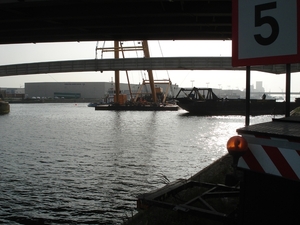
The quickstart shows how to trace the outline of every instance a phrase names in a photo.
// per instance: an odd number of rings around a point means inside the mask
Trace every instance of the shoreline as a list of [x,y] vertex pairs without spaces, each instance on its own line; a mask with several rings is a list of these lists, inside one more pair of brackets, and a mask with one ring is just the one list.
[[10,99],[6,100],[9,104],[34,104],[51,103],[84,103],[97,102],[100,100],[94,99],[33,99],[15,100],[8,100]]
[[[225,223],[217,221],[210,219],[205,218],[198,215],[193,214],[185,213],[181,211],[176,211],[155,206],[151,206],[145,210],[138,210],[138,212],[130,218],[127,218],[127,221],[124,221],[123,225],[145,225],[143,224],[152,225],[163,224],[165,225],[170,224],[174,225],[187,224],[192,225],[196,224],[209,225],[220,225]],[[210,183],[215,184],[225,184],[226,175],[233,173],[232,162],[232,157],[228,154],[226,154],[194,175],[185,181],[193,181]],[[184,197],[193,198],[199,195],[199,189],[189,188],[180,193],[180,198]],[[232,208],[232,205],[236,203],[229,201],[220,208],[225,209],[229,204]],[[157,192],[163,188],[158,189],[152,192]]]

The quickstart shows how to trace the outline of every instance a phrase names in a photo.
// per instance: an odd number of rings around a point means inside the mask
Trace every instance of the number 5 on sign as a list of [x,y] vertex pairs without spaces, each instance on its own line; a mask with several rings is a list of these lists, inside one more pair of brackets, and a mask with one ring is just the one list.
[[299,14],[300,0],[233,0],[232,23],[233,28],[232,33],[232,62],[233,66],[245,66],[258,65],[279,64],[296,63],[300,62],[300,53],[299,20],[300,16]]

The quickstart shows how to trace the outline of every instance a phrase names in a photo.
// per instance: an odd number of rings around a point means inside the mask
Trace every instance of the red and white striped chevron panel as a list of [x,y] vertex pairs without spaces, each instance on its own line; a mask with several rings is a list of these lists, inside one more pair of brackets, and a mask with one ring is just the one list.
[[248,169],[253,171],[275,175],[294,180],[300,180],[300,141],[296,142],[278,138],[263,136],[265,137],[246,134],[242,136],[247,140],[249,150],[239,159],[238,166],[240,168]]

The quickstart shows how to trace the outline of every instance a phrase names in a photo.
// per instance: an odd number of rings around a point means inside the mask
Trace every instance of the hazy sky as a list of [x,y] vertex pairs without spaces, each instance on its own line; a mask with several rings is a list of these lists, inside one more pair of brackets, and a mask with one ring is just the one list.
[[[0,65],[16,64],[23,63],[52,61],[86,59],[95,59],[95,50],[97,42],[94,42],[51,43],[25,44],[0,45]],[[170,78],[173,84],[177,84],[181,87],[207,87],[227,89],[230,88],[243,90],[245,87],[245,71],[192,71],[188,70],[176,71],[171,70],[169,71],[153,71],[154,75],[154,79],[166,79]],[[231,56],[231,41],[149,41],[150,54],[152,57],[201,56]],[[108,82],[114,79],[114,72],[108,72],[60,73],[52,74],[30,75],[7,77],[0,77],[0,87],[24,87],[24,83],[29,82],[90,82],[94,81],[96,82],[103,81]],[[271,91],[285,91],[285,74],[277,75],[252,71],[251,74],[251,84],[255,85],[257,81],[262,81],[266,92]],[[129,71],[130,83],[139,83],[145,75],[143,71]],[[300,91],[300,81],[299,72],[292,74],[292,92]],[[127,82],[125,72],[121,73],[121,82]],[[112,58],[113,56],[108,53],[104,53],[103,58]],[[105,42],[105,47],[111,47],[113,42]],[[127,45],[137,44],[137,42],[127,42]],[[135,57],[131,51],[127,57]],[[99,42],[99,47],[103,47],[103,42]],[[98,50],[98,59],[102,53]]]

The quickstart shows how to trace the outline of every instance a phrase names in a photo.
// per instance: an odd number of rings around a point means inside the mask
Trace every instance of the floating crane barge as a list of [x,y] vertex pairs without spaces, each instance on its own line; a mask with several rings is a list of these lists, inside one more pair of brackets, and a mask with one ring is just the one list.
[[[130,96],[130,100],[127,100],[127,95],[121,93],[120,86],[120,76],[119,71],[115,71],[115,87],[114,102],[110,104],[104,105],[97,105],[94,110],[105,110],[128,111],[177,111],[179,107],[175,104],[167,102],[167,97],[172,84],[170,80],[164,80],[154,81],[153,74],[152,70],[147,70],[148,74],[149,80],[144,80],[137,93],[136,92],[134,97],[131,89],[128,74],[126,70],[128,85]],[[124,51],[143,51],[145,58],[150,58],[148,43],[145,39],[141,42],[141,46],[128,47],[124,47],[122,42],[114,41],[114,48],[100,48],[96,48],[96,52],[98,49],[104,52],[114,52],[115,59],[119,58],[119,53],[121,52],[124,59]],[[147,93],[142,93],[143,89],[147,85],[149,85],[151,90],[151,94]],[[167,85],[166,92],[163,92],[161,88],[156,85],[163,84]]]

